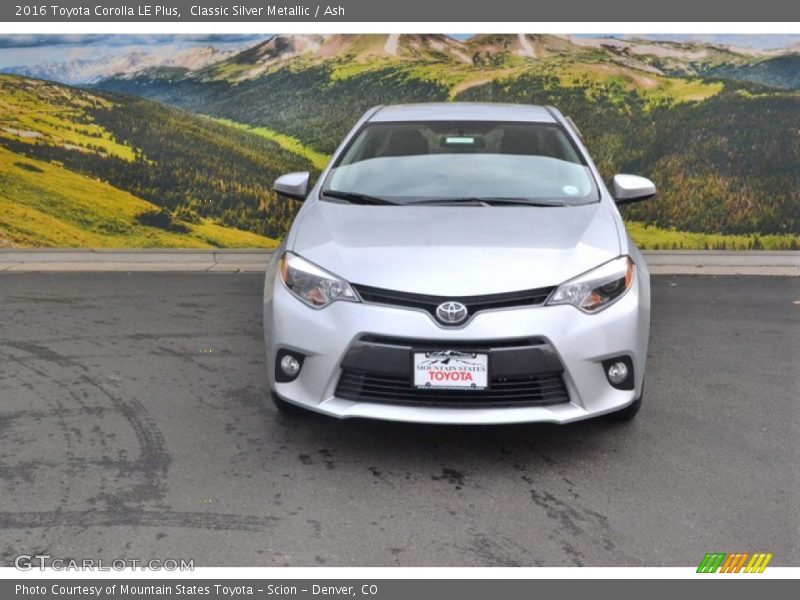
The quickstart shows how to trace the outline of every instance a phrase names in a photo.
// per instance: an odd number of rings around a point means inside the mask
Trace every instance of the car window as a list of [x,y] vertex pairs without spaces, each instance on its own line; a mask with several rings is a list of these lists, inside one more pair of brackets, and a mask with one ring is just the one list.
[[598,193],[590,170],[565,132],[556,123],[436,122],[412,123],[369,123],[361,129],[332,168],[323,186],[323,196],[326,190],[379,197],[401,203],[464,197],[541,200],[550,199],[576,204],[597,201]]

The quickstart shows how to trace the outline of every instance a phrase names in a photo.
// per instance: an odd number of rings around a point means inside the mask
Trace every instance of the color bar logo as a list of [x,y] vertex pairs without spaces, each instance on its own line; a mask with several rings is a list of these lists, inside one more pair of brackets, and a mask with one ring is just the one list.
[[741,572],[748,573],[763,573],[773,556],[772,553],[707,553],[697,568],[697,573],[737,573]]

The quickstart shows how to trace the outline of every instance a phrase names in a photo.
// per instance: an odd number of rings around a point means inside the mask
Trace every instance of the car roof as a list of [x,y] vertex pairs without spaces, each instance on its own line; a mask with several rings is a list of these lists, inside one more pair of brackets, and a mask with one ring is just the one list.
[[511,122],[532,122],[555,123],[556,121],[548,109],[542,106],[518,104],[492,103],[450,102],[446,103],[424,103],[391,105],[379,107],[368,120],[372,122],[425,121],[488,121]]

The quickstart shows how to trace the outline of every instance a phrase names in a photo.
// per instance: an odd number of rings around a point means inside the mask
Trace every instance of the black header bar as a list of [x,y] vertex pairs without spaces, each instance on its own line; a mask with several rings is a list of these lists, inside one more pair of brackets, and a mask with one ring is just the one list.
[[[13,0],[0,4],[0,20],[5,23],[22,22],[255,22],[264,23],[295,22],[481,22],[770,22],[795,23],[800,20],[800,9],[796,3],[783,0],[760,0],[756,2],[740,0],[677,0],[645,2],[641,0],[562,0],[557,2],[540,0],[404,0],[393,2],[374,0],[341,0],[329,3],[301,2],[274,3],[269,0],[163,0],[151,3],[128,0]],[[785,33],[796,31],[796,27],[787,26]]]

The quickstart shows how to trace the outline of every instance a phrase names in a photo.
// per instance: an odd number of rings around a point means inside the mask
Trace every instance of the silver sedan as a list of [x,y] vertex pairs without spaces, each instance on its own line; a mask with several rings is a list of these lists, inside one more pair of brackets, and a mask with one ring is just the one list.
[[628,236],[616,205],[642,200],[656,194],[652,181],[633,175],[617,175],[608,191],[571,121],[552,107],[492,104],[434,103],[377,107],[368,111],[348,134],[313,187],[308,173],[290,173],[275,181],[276,193],[304,203],[266,273],[263,310],[268,380],[273,401],[283,411],[307,409],[339,418],[367,418],[430,423],[492,424],[527,422],[565,423],[607,414],[624,421],[636,415],[642,402],[650,319],[650,282],[646,263]]

